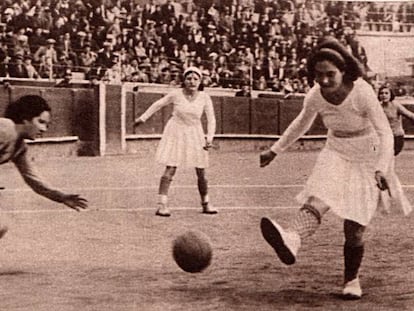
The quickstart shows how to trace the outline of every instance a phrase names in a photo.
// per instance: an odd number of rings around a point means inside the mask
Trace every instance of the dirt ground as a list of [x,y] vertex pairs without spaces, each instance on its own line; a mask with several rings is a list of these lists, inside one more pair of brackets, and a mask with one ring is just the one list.
[[[282,155],[266,169],[258,168],[258,153],[227,153],[212,151],[209,175],[211,200],[220,212],[215,216],[201,214],[194,170],[178,170],[170,193],[172,213],[170,218],[155,217],[157,186],[163,168],[153,163],[152,157],[125,156],[96,158],[40,159],[35,161],[39,171],[50,183],[66,190],[84,195],[90,201],[90,208],[87,212],[76,213],[36,195],[25,185],[12,165],[1,166],[1,183],[7,188],[0,193],[0,222],[9,224],[10,230],[0,242],[0,310],[68,311],[73,310],[141,310],[145,311],[166,310],[356,310],[414,310],[414,216],[404,217],[399,210],[388,215],[377,213],[366,233],[366,252],[360,275],[364,296],[360,301],[343,301],[340,296],[343,278],[342,236],[342,221],[329,212],[324,219],[319,231],[304,243],[295,265],[287,267],[282,264],[260,234],[259,223],[262,216],[270,216],[285,225],[294,214],[296,205],[294,198],[301,188],[313,165],[317,152],[290,152]],[[173,260],[171,250],[173,238],[189,229],[199,229],[210,237],[213,249],[212,264],[202,273],[191,274],[180,270]],[[397,171],[409,198],[414,204],[414,152],[404,151],[397,160]]]

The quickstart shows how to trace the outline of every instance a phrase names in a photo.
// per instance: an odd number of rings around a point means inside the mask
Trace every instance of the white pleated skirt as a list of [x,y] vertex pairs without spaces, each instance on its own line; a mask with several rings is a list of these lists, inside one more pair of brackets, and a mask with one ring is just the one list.
[[[380,191],[376,184],[375,175],[376,165],[378,158],[378,139],[374,133],[366,136],[351,138],[346,138],[328,137],[326,145],[319,155],[311,174],[302,192],[298,194],[297,199],[299,203],[303,204],[313,202],[322,202],[323,207],[329,207],[335,214],[344,219],[348,219],[366,226],[370,221],[374,215],[380,203],[383,204],[385,202],[379,198],[386,193]],[[392,193],[399,196],[399,201],[404,204],[406,209],[411,209],[410,205],[403,193],[402,188],[391,164],[387,174],[387,180],[392,181]]]
[[204,168],[208,167],[208,152],[203,149],[205,142],[205,137],[201,122],[197,122],[193,124],[187,124],[173,117],[167,122],[167,123],[156,152],[156,161],[161,164],[178,167],[191,167]]

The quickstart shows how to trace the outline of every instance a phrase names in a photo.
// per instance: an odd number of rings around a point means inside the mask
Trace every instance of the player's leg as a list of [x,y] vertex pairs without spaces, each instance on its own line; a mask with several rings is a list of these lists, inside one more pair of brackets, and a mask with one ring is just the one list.
[[345,237],[344,252],[344,263],[345,267],[344,274],[344,283],[345,285],[343,291],[344,297],[348,299],[359,299],[362,295],[362,291],[359,282],[358,273],[363,257],[364,252],[364,248],[363,235],[365,230],[365,226],[363,226],[353,221],[349,220],[344,220],[344,233]]
[[159,206],[156,212],[156,215],[168,217],[171,214],[167,204],[168,204],[168,194],[169,188],[176,171],[176,167],[171,166],[167,166],[160,180],[159,189],[159,203],[158,201]]
[[266,241],[271,245],[282,262],[288,265],[294,264],[296,260],[296,256],[301,244],[301,240],[310,236],[316,231],[320,224],[323,215],[328,211],[329,207],[319,200],[312,197],[308,202],[302,206],[289,226],[285,229],[283,228],[273,220],[269,218],[262,218],[261,223],[261,228],[262,234]]
[[394,136],[394,155],[396,156],[402,151],[404,144],[404,136],[400,135],[396,136]]
[[208,188],[208,181],[206,175],[206,170],[203,168],[196,168],[196,171],[198,183],[198,188],[201,200],[202,210],[203,213],[208,214],[216,214],[217,210],[212,207],[209,201]]
[[311,204],[304,204],[300,209],[297,214],[293,222],[292,229],[298,233],[301,239],[303,239],[312,235],[315,233],[321,223],[323,214],[325,214],[328,209],[329,208]]

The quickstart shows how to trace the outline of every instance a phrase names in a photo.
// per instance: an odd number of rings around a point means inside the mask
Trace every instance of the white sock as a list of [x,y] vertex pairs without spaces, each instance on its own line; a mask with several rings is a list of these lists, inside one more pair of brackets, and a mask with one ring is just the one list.
[[208,203],[209,202],[209,198],[208,194],[206,195],[202,198],[202,203]]
[[159,195],[159,204],[166,205],[167,205],[168,201],[168,196],[166,195]]

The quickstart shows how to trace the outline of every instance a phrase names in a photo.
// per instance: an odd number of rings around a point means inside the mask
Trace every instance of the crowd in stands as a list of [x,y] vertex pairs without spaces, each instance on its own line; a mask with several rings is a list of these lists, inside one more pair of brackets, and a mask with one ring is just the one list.
[[[367,56],[356,35],[355,29],[363,27],[369,30],[379,31],[388,30],[388,6],[369,3],[350,3],[339,1],[306,0],[193,0],[136,1],[132,0],[0,0],[0,77],[59,79],[70,76],[71,72],[81,72],[85,79],[107,81],[112,83],[141,82],[181,85],[181,73],[186,67],[194,65],[202,69],[204,85],[208,87],[239,88],[248,85],[250,89],[288,93],[305,93],[309,88],[306,77],[306,57],[319,38],[328,35],[337,37],[369,70]],[[392,17],[399,20],[399,31],[411,31],[408,24],[413,23],[414,3],[402,3],[398,5],[391,5]],[[390,30],[397,27],[392,22]]]

